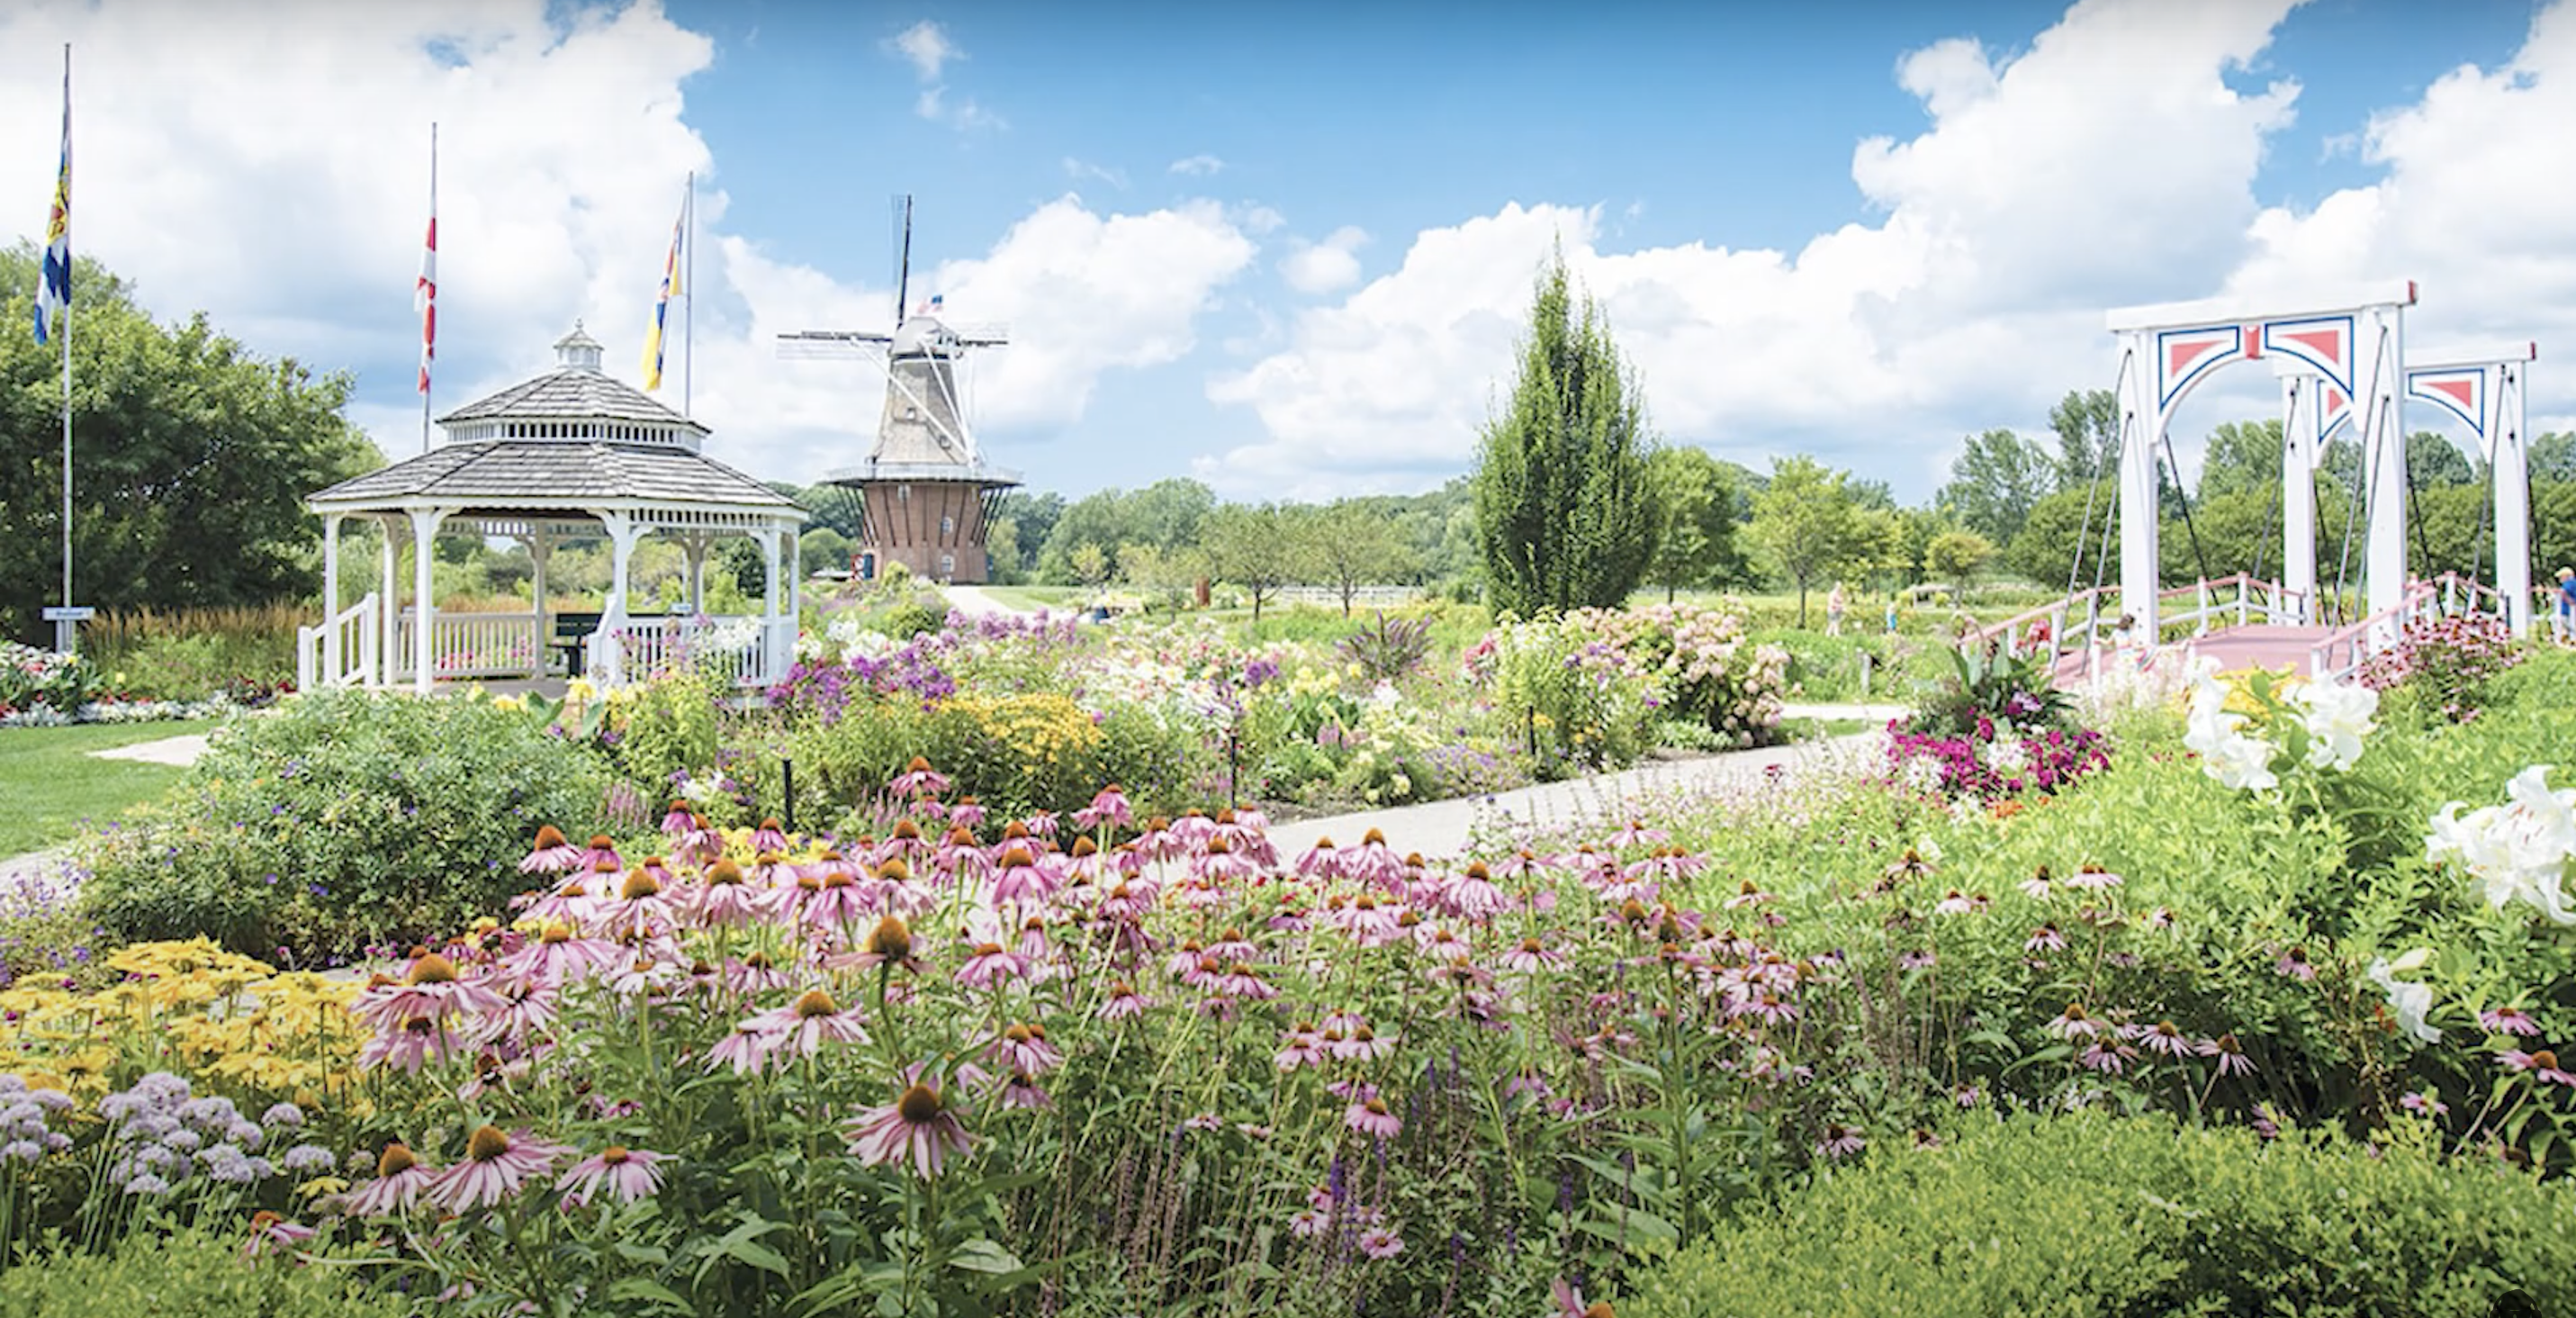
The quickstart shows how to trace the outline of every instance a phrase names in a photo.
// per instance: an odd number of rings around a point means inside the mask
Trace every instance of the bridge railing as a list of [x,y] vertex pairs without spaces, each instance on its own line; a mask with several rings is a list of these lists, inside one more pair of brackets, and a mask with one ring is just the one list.
[[[2025,652],[2045,647],[2050,655],[2082,654],[2082,676],[2089,681],[2098,669],[2102,650],[2149,639],[2125,632],[2113,607],[2117,587],[2096,587],[2029,609],[1998,622],[1965,630],[1959,639],[1962,647],[2000,647]],[[2159,591],[2159,643],[2177,627],[2187,636],[2205,636],[2214,626],[2287,625],[2307,616],[2308,594],[2241,572],[2225,578],[2207,579]]]
[[2508,602],[2492,586],[2455,573],[2444,573],[2432,579],[2410,581],[2396,604],[2337,630],[2317,642],[2311,649],[2309,673],[2317,678],[2349,679],[2372,655],[2395,644],[2408,624],[2427,617],[2478,615],[2509,617]]

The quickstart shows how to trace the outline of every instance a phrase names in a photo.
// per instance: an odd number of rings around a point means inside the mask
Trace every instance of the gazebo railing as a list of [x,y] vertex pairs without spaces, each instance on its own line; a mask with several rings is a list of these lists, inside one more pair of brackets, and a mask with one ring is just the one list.
[[382,628],[378,623],[378,596],[371,592],[338,614],[313,625],[298,627],[296,639],[297,690],[306,691],[329,687],[359,686],[373,680],[378,668]]
[[586,667],[593,678],[613,686],[642,681],[689,666],[701,669],[740,689],[765,689],[782,679],[793,655],[797,623],[794,617],[668,617],[629,619],[614,626],[603,623],[585,646]]
[[[538,669],[540,649],[539,620],[535,613],[456,613],[434,612],[431,634],[431,666],[435,679],[528,677]],[[414,671],[418,626],[418,612],[406,609],[397,621],[396,677],[410,676]]]

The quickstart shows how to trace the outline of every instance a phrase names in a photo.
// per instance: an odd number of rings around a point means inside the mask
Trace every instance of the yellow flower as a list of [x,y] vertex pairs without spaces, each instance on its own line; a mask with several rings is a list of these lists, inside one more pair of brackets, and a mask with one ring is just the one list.
[[585,703],[597,697],[597,688],[585,677],[576,676],[568,683],[565,694],[566,702]]

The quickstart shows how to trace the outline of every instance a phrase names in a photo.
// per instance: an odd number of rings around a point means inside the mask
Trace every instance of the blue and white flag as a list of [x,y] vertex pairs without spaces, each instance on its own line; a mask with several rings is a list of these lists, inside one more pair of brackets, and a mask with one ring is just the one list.
[[40,284],[35,304],[34,338],[41,345],[49,342],[55,313],[69,309],[72,299],[71,267],[72,261],[68,232],[72,159],[68,59],[65,70],[63,127],[60,165],[46,232],[46,245],[42,258]]

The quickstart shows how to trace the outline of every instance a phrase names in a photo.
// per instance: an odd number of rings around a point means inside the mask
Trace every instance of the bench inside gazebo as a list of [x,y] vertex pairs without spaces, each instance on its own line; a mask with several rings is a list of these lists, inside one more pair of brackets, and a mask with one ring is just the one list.
[[[558,369],[440,417],[441,438],[427,453],[314,493],[306,502],[323,519],[326,618],[298,633],[299,686],[408,686],[425,693],[444,680],[541,679],[558,670],[613,688],[685,665],[713,671],[742,688],[764,688],[781,679],[792,662],[798,625],[792,575],[804,510],[766,486],[699,453],[708,429],[600,370],[601,346],[578,328],[556,344]],[[440,534],[516,540],[528,549],[533,569],[526,612],[440,613],[432,589],[433,544]],[[761,613],[714,618],[704,613],[704,567],[711,545],[729,535],[758,541],[766,568]],[[606,539],[611,561],[609,588],[597,614],[549,611],[548,562],[556,547],[579,538]],[[650,617],[631,607],[634,551],[647,536],[677,541],[686,564],[679,611]],[[351,518],[372,521],[383,529],[378,589],[347,605],[339,567],[340,531]],[[414,550],[408,603],[397,579],[398,546],[407,538]]]

